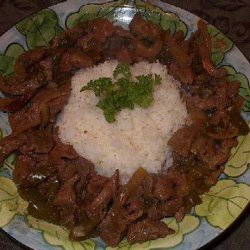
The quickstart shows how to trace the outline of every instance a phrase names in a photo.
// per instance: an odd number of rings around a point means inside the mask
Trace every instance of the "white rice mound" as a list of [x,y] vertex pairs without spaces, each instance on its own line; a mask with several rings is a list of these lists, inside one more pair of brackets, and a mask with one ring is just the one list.
[[168,141],[173,133],[186,123],[187,117],[187,112],[186,107],[180,96],[178,88],[179,83],[168,74],[165,66],[158,63],[154,63],[142,62],[135,64],[131,67],[132,76],[140,75],[155,74],[160,75],[162,79],[161,84],[154,87],[154,100],[149,108],[145,109],[136,106],[134,110],[124,109],[117,115],[115,123],[108,123],[105,118],[101,109],[95,106],[99,100],[90,89],[80,93],[80,89],[90,81],[103,77],[112,77],[113,72],[118,63],[117,61],[107,61],[92,68],[84,69],[77,72],[72,79],[72,91],[68,103],[64,108],[59,117],[56,125],[59,127],[59,136],[63,143],[72,145],[78,154],[94,163],[96,171],[100,174],[110,177],[116,169],[119,169],[121,181],[124,185],[139,166],[152,173],[158,173],[164,165],[167,168],[172,164],[171,149],[168,145]]

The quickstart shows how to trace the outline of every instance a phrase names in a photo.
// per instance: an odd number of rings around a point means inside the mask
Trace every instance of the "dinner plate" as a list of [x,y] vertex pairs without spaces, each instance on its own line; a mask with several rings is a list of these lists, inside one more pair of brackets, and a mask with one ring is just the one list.
[[[12,74],[15,59],[26,50],[48,45],[51,39],[65,30],[79,23],[98,17],[105,17],[126,28],[136,12],[140,11],[145,18],[159,24],[163,29],[168,30],[172,33],[182,30],[187,37],[197,29],[196,25],[199,18],[188,12],[160,1],[154,1],[154,6],[139,0],[133,1],[127,1],[121,0],[113,2],[81,0],[83,1],[66,1],[62,3],[40,11],[24,19],[4,34],[0,39],[0,74],[8,75]],[[174,218],[162,219],[169,227],[175,229],[175,234],[156,240],[130,246],[125,239],[114,249],[126,250],[145,249],[196,249],[206,244],[227,229],[239,216],[249,203],[250,197],[250,133],[246,136],[240,136],[238,146],[232,150],[232,154],[218,183],[202,196],[203,203],[195,207],[190,214],[185,216],[182,222],[178,223]],[[15,164],[15,155],[11,154],[4,162],[4,166],[0,170],[0,227],[13,238],[30,248],[42,250],[55,249],[79,250],[106,249],[111,250],[112,248],[106,246],[100,238],[89,239],[81,242],[72,242],[68,240],[68,233],[66,229],[34,218],[27,214],[27,202],[21,199],[17,192],[16,186],[11,179],[12,171]],[[212,60],[217,66],[225,68],[229,72],[228,81],[238,80],[241,84],[240,94],[244,99],[243,115],[250,125],[250,88],[249,84],[250,74],[250,65],[243,55],[227,37],[214,27],[209,24],[209,30],[212,40]],[[7,115],[0,112],[0,136],[2,137],[10,133]]]

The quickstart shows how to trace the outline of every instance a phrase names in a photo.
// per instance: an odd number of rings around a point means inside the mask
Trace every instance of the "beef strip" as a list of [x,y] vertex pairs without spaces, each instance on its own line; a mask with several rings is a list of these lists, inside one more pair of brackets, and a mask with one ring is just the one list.
[[127,230],[128,226],[143,215],[143,209],[141,208],[128,212],[125,205],[130,197],[132,196],[136,189],[138,189],[143,182],[144,178],[146,178],[148,174],[144,169],[140,168],[133,174],[130,180],[122,189],[119,193],[114,201],[112,206],[107,215],[100,225],[100,237],[107,243],[111,246],[115,247],[125,235]]
[[13,178],[14,182],[20,185],[21,184],[27,182],[28,176],[30,176],[32,172],[35,163],[34,160],[33,162],[31,157],[23,155],[20,155],[17,159],[14,171],[13,172]]
[[[84,218],[76,225],[73,227],[70,233],[70,238],[76,240],[80,240],[85,239],[88,235],[92,233],[94,229],[101,221],[106,215],[108,208],[109,203],[114,199],[117,193],[119,184],[119,174],[118,169],[111,178],[107,181],[105,181],[105,184],[102,190],[96,194],[96,192],[94,192],[95,198],[93,199],[92,197],[92,202],[88,202],[86,205],[85,209],[84,209],[86,213]],[[93,184],[89,184],[90,186]]]
[[33,91],[29,91],[23,94],[22,95],[15,98],[4,98],[0,99],[0,110],[7,112],[15,112],[19,111],[32,99],[36,92],[36,91],[31,90]]
[[84,202],[87,206],[87,204],[91,204],[94,200],[101,192],[104,188],[108,182],[108,178],[107,177],[95,174],[94,174],[90,179],[87,185],[85,191]]
[[79,176],[75,175],[63,183],[57,193],[54,198],[53,204],[57,206],[73,206],[76,202],[76,194],[74,188],[74,184],[75,186],[77,179],[78,181],[78,177]]
[[169,70],[175,77],[178,80],[185,84],[192,84],[194,80],[194,74],[192,68],[191,69],[192,60],[188,54],[185,47],[183,43],[178,43],[175,39],[175,38],[170,35],[166,32],[164,38],[164,42],[168,50],[170,55],[173,60],[169,65]]
[[182,199],[178,199],[174,198],[169,200],[161,202],[157,201],[158,202],[149,205],[147,209],[147,214],[148,218],[150,218],[154,220],[158,220],[168,216],[174,216],[180,207],[182,203]]
[[158,238],[162,238],[174,233],[174,230],[171,229],[167,227],[167,226],[164,222],[156,220],[149,219],[145,219],[143,220],[131,225],[128,230],[127,235],[127,239],[130,244],[139,243],[146,242],[144,241],[154,240]]
[[[41,79],[37,78],[37,76],[35,72],[34,74],[30,74],[30,75],[23,79],[21,79],[17,77],[14,76],[13,78],[0,77],[0,89],[3,93],[17,96],[26,94],[27,92],[31,92],[43,86],[47,83],[44,79],[44,78]],[[43,77],[42,75],[39,77]]]
[[71,50],[66,51],[62,56],[60,64],[60,68],[61,72],[70,72],[70,71],[82,68],[86,68],[92,66],[93,66],[93,62],[91,58],[85,54],[80,50],[73,49],[69,49]]
[[28,130],[26,134],[26,139],[27,143],[23,145],[20,149],[20,152],[25,155],[32,155],[33,153],[44,154],[50,152],[54,145],[54,141],[52,136],[51,131],[45,130]]
[[213,65],[211,57],[211,50],[212,44],[208,29],[206,24],[201,18],[198,22],[198,27],[200,35],[200,37],[199,35],[200,41],[198,41],[198,45],[199,51],[204,69],[211,75],[214,77],[219,78],[220,78],[226,75],[226,73],[225,69],[222,68],[218,69]]
[[117,194],[119,185],[119,171],[117,170],[105,186],[100,193],[91,203],[86,206],[86,214],[87,214],[89,218],[94,218],[98,217],[102,218],[102,212],[105,208],[106,210],[108,205],[111,201],[111,200],[115,198]]
[[27,69],[35,64],[40,62],[43,58],[46,52],[47,51],[43,48],[35,48],[37,49],[33,49],[25,51],[24,53],[19,56],[16,63],[21,64],[21,66]]
[[[12,134],[18,134],[26,131],[27,129],[32,128],[37,126],[41,123],[43,119],[42,114],[42,110],[45,105],[48,105],[49,102],[61,96],[69,97],[70,91],[70,85],[64,85],[58,88],[46,89],[41,90],[32,100],[29,106],[24,110],[22,110],[10,115],[9,118],[10,123],[12,130]],[[54,117],[50,117],[51,120]]]
[[87,29],[88,33],[90,33],[93,35],[94,39],[98,40],[103,43],[104,42],[105,42],[107,38],[112,36],[113,35],[115,31],[115,27],[109,20],[102,18],[98,18],[91,21],[90,22]]
[[153,195],[156,199],[161,201],[168,200],[173,194],[173,188],[174,184],[172,180],[168,176],[164,175],[158,175],[155,181],[155,186],[153,191]]
[[2,165],[6,157],[7,157],[13,152],[16,150],[18,150],[22,145],[26,143],[26,136],[25,134],[21,134],[14,136],[16,135],[10,134],[12,135],[7,136],[0,140],[0,166]]
[[[173,150],[179,154],[186,157],[190,154],[190,149],[193,142],[198,131],[197,132],[197,127],[193,126],[186,126],[176,131],[172,136],[168,142],[169,145],[172,146]],[[182,139],[185,138],[185,140]]]

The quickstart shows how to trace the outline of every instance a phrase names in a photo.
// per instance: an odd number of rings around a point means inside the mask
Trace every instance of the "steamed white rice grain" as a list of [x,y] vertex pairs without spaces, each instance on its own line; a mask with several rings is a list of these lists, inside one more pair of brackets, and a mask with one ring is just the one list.
[[100,99],[94,95],[93,91],[88,91],[80,92],[80,89],[87,84],[90,80],[94,80],[100,77],[112,77],[113,72],[118,63],[117,61],[108,61],[95,67],[81,70],[76,73],[72,79],[72,91],[68,103],[60,115],[56,124],[59,128],[59,135],[63,143],[72,145],[78,154],[94,163],[97,172],[106,176],[111,176],[117,168],[119,170],[122,183],[125,183],[138,167],[144,167],[148,172],[155,173],[159,172],[166,160],[166,167],[170,166],[172,161],[171,150],[168,145],[168,141],[173,133],[186,123],[187,113],[185,105],[180,96],[178,88],[179,83],[168,74],[166,67],[158,63],[139,62],[131,67],[133,77],[144,74],[156,74],[160,75],[162,79],[162,83],[154,88],[154,100],[150,107],[146,109],[137,107],[133,110],[127,109],[123,109],[116,117],[116,121],[110,124],[106,120],[101,109],[95,106]]

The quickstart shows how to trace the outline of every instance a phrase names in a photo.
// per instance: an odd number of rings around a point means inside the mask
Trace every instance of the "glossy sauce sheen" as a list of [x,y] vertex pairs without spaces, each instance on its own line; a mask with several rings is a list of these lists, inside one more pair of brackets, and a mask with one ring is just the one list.
[[[230,155],[231,148],[237,145],[237,135],[249,133],[246,122],[241,118],[240,113],[243,101],[238,92],[240,86],[238,82],[229,83],[226,77],[227,73],[222,69],[217,69],[211,62],[211,41],[206,24],[202,21],[198,21],[198,30],[188,40],[184,40],[184,34],[180,31],[173,35],[141,17],[138,13],[129,26],[128,32],[104,19],[97,19],[77,26],[53,39],[49,48],[41,48],[28,51],[21,55],[16,62],[14,76],[10,78],[0,77],[0,90],[7,96],[0,104],[0,109],[12,113],[8,116],[13,133],[0,141],[0,163],[13,151],[19,152],[13,177],[21,197],[29,202],[28,212],[34,216],[67,227],[70,231],[70,239],[81,240],[98,233],[107,244],[114,247],[126,236],[129,243],[142,242],[171,234],[173,231],[159,221],[166,216],[175,216],[177,221],[181,221],[186,213],[190,212],[192,207],[201,203],[200,195],[208,191],[210,187],[216,183]],[[169,73],[181,83],[180,90],[185,101],[190,119],[190,123],[176,131],[168,142],[173,151],[173,164],[166,172],[151,174],[141,168],[136,171],[126,185],[119,185],[119,170],[109,178],[97,174],[92,163],[78,155],[71,146],[63,144],[58,137],[54,125],[57,115],[65,106],[70,95],[70,78],[77,70],[95,65],[111,59],[132,64],[144,60],[151,62],[158,61],[167,66]]]

